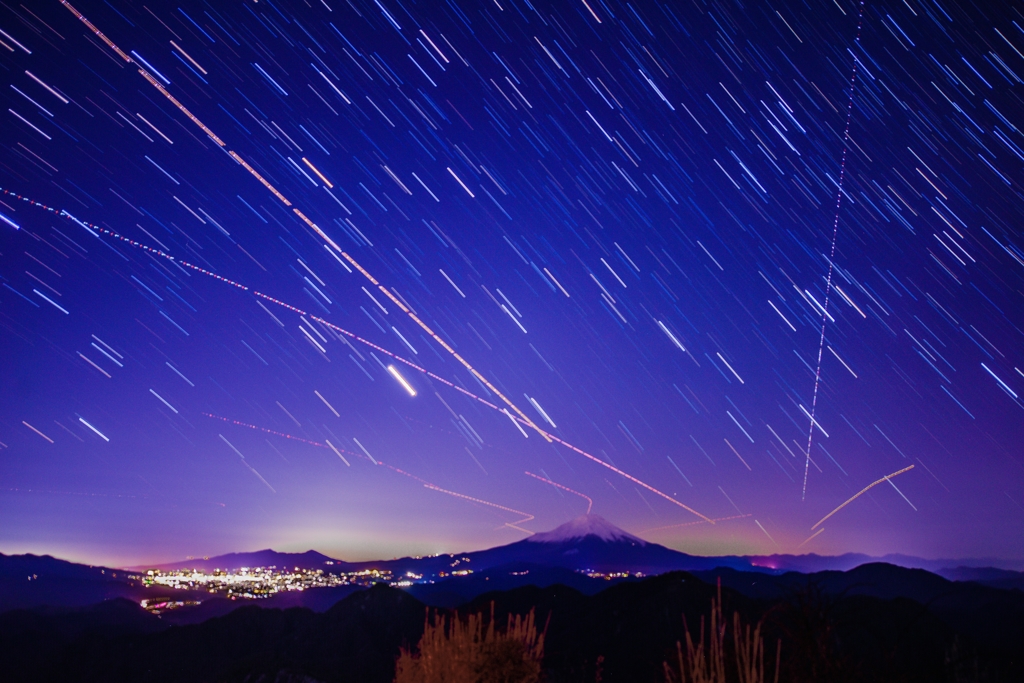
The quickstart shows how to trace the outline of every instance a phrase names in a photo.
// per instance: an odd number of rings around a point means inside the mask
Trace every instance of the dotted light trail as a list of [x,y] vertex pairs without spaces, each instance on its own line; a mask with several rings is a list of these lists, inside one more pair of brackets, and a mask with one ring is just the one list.
[[916,466],[912,464],[907,467],[885,476],[877,480],[864,488],[839,506],[812,526],[811,529],[815,529],[828,519],[858,498],[872,488],[895,477],[912,469]]
[[[825,335],[827,322],[830,317],[828,313],[829,300],[832,287],[832,280],[842,197],[846,194],[843,188],[847,157],[850,141],[850,131],[858,61],[855,56],[850,79],[850,89],[844,133],[839,178],[837,185],[836,202],[825,292],[822,310],[822,320],[810,414],[810,425],[808,434],[801,500],[805,500],[810,461],[810,455],[815,425],[815,413],[819,390],[823,352],[825,345]],[[864,0],[860,0],[855,44],[859,45],[860,41],[864,6]]]
[[[407,366],[498,412],[502,412],[514,420],[530,427],[542,435],[548,442],[555,442],[610,470],[709,523],[714,524],[713,520],[661,491],[618,468],[540,428],[506,399],[506,403],[518,412],[521,417],[515,417],[502,408],[407,359],[318,316],[230,279],[175,257],[161,250],[150,247],[105,228],[80,220],[63,210],[58,210],[0,187],[0,193],[15,197],[30,204],[71,220],[85,228],[96,233],[111,236],[133,246],[168,259],[186,267],[285,308],[301,316],[306,316]],[[480,380],[497,394],[502,395],[464,361],[464,365],[472,370]],[[381,286],[382,290],[398,305],[408,310],[400,301]],[[461,361],[461,356],[451,350]],[[353,259],[354,266],[361,268]],[[439,343],[445,343],[438,337]]]
[[[333,240],[298,208],[292,207],[293,212],[318,235],[357,269],[401,310],[443,348],[457,360],[491,391],[520,416],[523,421],[549,441],[553,440],[542,430],[520,409],[449,345],[399,299],[380,283],[350,255],[342,250]],[[119,48],[85,17],[65,0],[61,0],[66,7],[98,37],[127,62],[136,64],[141,75],[205,133],[222,148],[227,146],[219,137],[181,104],[145,69]],[[291,202],[269,183],[234,151],[228,150],[228,154],[287,206],[292,206]]]
[[593,501],[589,496],[557,483],[547,478],[536,475],[526,470],[525,474],[557,488],[581,497],[588,501],[588,506],[585,514],[590,514],[593,505]]
[[[420,483],[426,488],[458,498],[522,516],[522,518],[504,525],[529,534],[534,533],[517,525],[533,520],[535,516],[519,510],[442,488],[428,481],[401,469],[387,464],[382,461],[375,461],[375,464],[415,480]],[[271,434],[335,452],[339,451],[366,460],[370,460],[366,455],[338,448],[329,443],[325,444],[243,422],[204,412],[202,415],[246,428]]]
[[[350,255],[342,250],[317,226],[298,209],[293,207],[293,212],[356,268],[390,300],[443,348],[518,415],[520,420],[550,442],[558,440],[534,423],[529,417],[438,335],[399,299],[380,283]],[[618,473],[633,482],[712,523],[710,519],[651,486],[587,453],[568,444],[560,442],[586,457]],[[216,135],[172,97],[147,71],[140,66],[139,72],[208,135],[222,147],[226,145]],[[81,21],[127,62],[133,63],[132,59],[121,50],[82,15],[64,0],[63,4]],[[241,164],[269,190],[285,204],[291,207],[291,203],[234,152],[228,153]],[[293,310],[299,310],[275,300],[273,301]],[[233,283],[244,289],[249,289]]]
[[[528,529],[521,528],[516,524],[521,524],[535,518],[534,515],[518,510],[463,494],[439,486],[406,471],[380,461],[376,461],[377,465],[418,481],[431,490],[470,502],[488,506],[496,509],[522,516],[522,518],[512,522],[506,522],[505,525],[526,533],[533,533]],[[370,460],[367,456],[342,449],[329,442],[323,443],[298,436],[239,421],[221,417],[210,413],[203,413],[206,417],[270,434],[312,445],[325,450],[344,453],[363,460]]]
[[530,521],[535,518],[533,515],[507,507],[455,492],[444,489],[428,483],[424,484],[425,488],[448,494],[452,496],[473,502],[489,506],[505,511],[525,516],[523,518],[512,523],[507,523],[504,525],[532,535],[534,533],[516,525]]

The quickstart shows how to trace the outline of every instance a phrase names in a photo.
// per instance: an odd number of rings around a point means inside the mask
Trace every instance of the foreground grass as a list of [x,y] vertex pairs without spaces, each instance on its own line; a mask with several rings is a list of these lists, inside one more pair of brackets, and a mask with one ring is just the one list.
[[[667,661],[663,663],[666,683],[762,683],[766,681],[764,667],[764,644],[761,632],[761,621],[753,629],[750,624],[744,626],[738,612],[734,612],[732,637],[727,639],[727,624],[722,611],[721,588],[719,584],[717,596],[712,598],[708,630],[705,632],[705,619],[701,617],[700,638],[695,644],[688,626],[685,631],[685,652],[681,641],[676,642],[676,661],[671,664]],[[776,646],[774,673],[774,683],[778,683],[782,641],[778,640]],[[727,643],[732,647],[735,663],[735,669],[727,653]]]
[[456,615],[450,618],[434,616],[433,623],[428,613],[423,635],[415,653],[403,647],[397,662],[395,683],[535,683],[540,679],[544,648],[544,632],[538,632],[533,610],[527,616],[510,615],[505,630],[496,629],[493,602],[490,619],[485,621],[483,613],[471,614],[464,621]]
[[[403,648],[396,664],[395,683],[535,683],[541,679],[545,632],[537,630],[534,611],[525,616],[509,615],[505,630],[497,630],[493,602],[489,620],[482,613],[470,614],[465,619],[427,614],[422,638],[415,650]],[[721,589],[712,599],[708,630],[702,615],[699,640],[695,642],[687,627],[685,637],[685,650],[681,641],[676,643],[676,661],[663,663],[666,683],[765,683],[764,646],[760,622],[755,626],[743,624],[739,613],[733,613],[731,638],[722,611]],[[773,682],[778,683],[781,646],[781,639],[776,646]],[[601,676],[599,667],[597,677],[599,683]]]

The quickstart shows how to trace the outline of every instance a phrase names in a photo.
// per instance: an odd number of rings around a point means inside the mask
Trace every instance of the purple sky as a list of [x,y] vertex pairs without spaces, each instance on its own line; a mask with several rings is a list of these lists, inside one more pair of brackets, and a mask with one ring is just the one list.
[[[1021,230],[1024,172],[1024,17],[940,0],[829,5],[720,3],[332,0],[323,2],[135,3],[76,0],[73,11],[55,1],[0,9],[3,122],[0,132],[0,553],[46,553],[95,563],[132,564],[253,549],[316,550],[350,560],[473,549],[511,542],[592,510],[642,537],[691,553],[855,552],[1024,560],[1024,237]],[[875,486],[818,525],[829,513],[876,481]]]

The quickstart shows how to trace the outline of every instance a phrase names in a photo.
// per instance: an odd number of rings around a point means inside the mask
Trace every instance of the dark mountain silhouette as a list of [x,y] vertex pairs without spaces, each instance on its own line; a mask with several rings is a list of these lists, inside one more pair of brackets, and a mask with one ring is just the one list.
[[304,608],[266,609],[251,604],[198,625],[170,626],[133,605],[118,600],[114,607],[118,618],[104,621],[98,613],[96,627],[69,633],[60,625],[69,613],[46,613],[17,610],[0,615],[0,658],[7,681],[241,681],[254,674],[292,672],[312,676],[312,680],[390,682],[400,644],[416,641],[423,629],[424,605],[402,592],[382,586],[351,595],[320,615]]
[[958,566],[944,569],[938,573],[944,577],[953,581],[971,581],[996,588],[1024,590],[1024,572],[1014,571],[989,567],[972,567]]
[[635,578],[616,578],[610,579],[594,578],[570,569],[522,563],[514,563],[485,570],[468,576],[451,578],[430,584],[414,584],[405,590],[428,606],[451,608],[464,604],[485,593],[510,590],[526,586],[544,588],[555,585],[570,587],[584,595],[592,595],[619,583],[639,580]]
[[216,570],[233,571],[244,568],[263,567],[276,567],[280,569],[299,569],[322,570],[335,573],[352,571],[353,564],[333,559],[313,550],[302,553],[287,553],[267,549],[253,552],[232,553],[208,558],[196,558],[154,565],[137,566],[130,569],[137,571],[144,571],[150,569],[158,569],[166,571],[195,569],[205,572],[212,572]]
[[830,571],[807,574],[792,572],[781,575],[767,575],[724,569],[695,573],[705,581],[717,581],[753,599],[772,601],[784,600],[811,585],[828,596],[864,596],[886,600],[909,599],[923,606],[953,629],[970,634],[975,640],[1001,647],[1019,647],[1024,640],[1024,591],[1007,590],[972,582],[951,581],[925,570],[905,568],[883,563],[870,563],[845,572]]
[[645,541],[620,529],[597,515],[584,515],[547,532],[536,534],[519,542],[484,550],[442,555],[357,562],[348,562],[331,558],[314,551],[303,553],[282,553],[271,550],[231,554],[133,568],[137,570],[152,569],[197,569],[208,571],[262,566],[267,567],[317,569],[335,573],[376,569],[390,571],[395,578],[404,577],[408,573],[430,577],[466,570],[477,572],[508,564],[518,563],[606,573],[629,572],[649,575],[668,571],[709,569],[720,566],[758,570],[750,561],[739,557],[703,557],[690,555]]
[[[175,625],[186,625],[202,623],[208,619],[226,615],[234,611],[254,604],[264,609],[276,609],[305,608],[318,613],[325,612],[340,601],[354,593],[366,590],[365,586],[353,585],[281,592],[256,602],[242,599],[234,600],[222,597],[202,600],[201,605],[187,606],[162,613],[159,618],[165,623]],[[170,594],[177,598],[178,593]]]
[[69,607],[85,606],[120,597],[137,601],[145,596],[145,588],[129,580],[128,573],[122,570],[76,564],[46,555],[0,555],[0,612],[12,609],[49,605]]
[[803,555],[795,555],[781,554],[744,557],[754,566],[767,571],[795,571],[805,573],[833,570],[846,571],[861,565],[871,563],[885,563],[913,569],[924,569],[953,580],[975,580],[975,578],[960,578],[957,573],[970,569],[987,569],[1006,570],[1013,574],[1022,574],[1017,569],[1024,568],[1024,560],[1010,561],[991,558],[947,559],[928,559],[900,554],[890,554],[882,556],[871,556],[859,553],[847,553],[835,556],[823,556],[811,553]]
[[[12,611],[0,615],[0,659],[6,679],[30,682],[45,681],[275,681],[390,683],[399,646],[417,643],[428,608],[404,591],[380,585],[347,597],[322,614],[303,608],[280,610],[248,606],[197,625],[172,627],[123,600],[84,610]],[[1005,649],[973,639],[970,629],[953,628],[920,603],[904,598],[888,600],[866,595],[824,596],[804,589],[783,600],[760,600],[723,586],[724,614],[738,611],[747,623],[762,618],[771,671],[776,637],[783,640],[782,677],[784,681],[899,681],[907,683],[946,680],[946,657],[955,643],[970,656],[961,663],[996,681],[1022,680],[1023,671],[1016,643]],[[673,652],[687,622],[696,636],[716,587],[688,573],[675,572],[638,581],[623,582],[590,596],[565,586],[526,587],[480,595],[460,610],[490,612],[493,602],[496,619],[536,609],[539,623],[548,625],[544,665],[548,681],[594,681],[598,658],[603,656],[602,679],[605,683],[662,681],[661,662]],[[1004,618],[1024,621],[1024,611],[1015,606]]]
[[[128,600],[138,605],[141,600],[167,597],[176,600],[198,600],[202,604],[165,613],[164,619],[170,623],[197,623],[214,616],[221,616],[250,602],[213,598],[206,592],[147,587],[130,578],[134,571],[77,564],[47,556],[23,555],[11,556],[0,554],[0,613],[15,609],[47,607],[58,608],[78,608],[118,599]],[[306,607],[318,612],[323,612],[345,597],[362,588],[356,585],[311,590],[282,592],[260,602],[264,606],[270,608]],[[308,559],[310,564],[323,555],[311,552],[297,555]],[[256,556],[252,553],[237,556]],[[269,551],[274,556],[283,555]]]
[[677,570],[697,570],[725,566],[750,569],[752,565],[741,557],[721,557],[711,558],[689,555],[654,543],[650,543],[619,529],[597,515],[585,515],[548,532],[535,535],[515,543],[475,553],[468,553],[473,568],[489,568],[515,562],[566,568],[571,570],[610,573],[630,572],[651,575]]

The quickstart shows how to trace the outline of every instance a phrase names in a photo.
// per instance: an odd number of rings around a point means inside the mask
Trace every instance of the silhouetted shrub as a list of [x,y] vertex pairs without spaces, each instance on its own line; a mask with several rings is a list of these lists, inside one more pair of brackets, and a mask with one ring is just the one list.
[[495,626],[494,607],[492,602],[491,617],[485,622],[483,613],[471,614],[463,621],[456,615],[451,618],[434,615],[433,624],[429,612],[416,653],[403,647],[396,665],[395,683],[535,683],[539,680],[544,649],[544,632],[538,632],[533,611],[524,617],[519,615],[509,615],[506,630],[498,631]]

